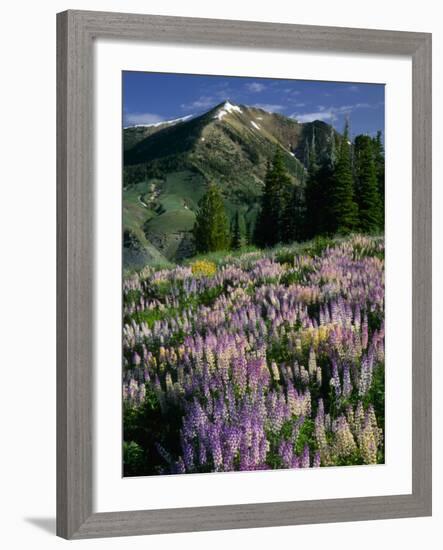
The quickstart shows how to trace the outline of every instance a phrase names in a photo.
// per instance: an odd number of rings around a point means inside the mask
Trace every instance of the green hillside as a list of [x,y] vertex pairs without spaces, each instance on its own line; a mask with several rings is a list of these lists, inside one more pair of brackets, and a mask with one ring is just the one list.
[[200,116],[184,121],[174,121],[162,125],[128,128],[123,131],[124,160],[123,191],[124,260],[127,266],[181,260],[193,253],[191,234],[198,202],[208,182],[216,182],[221,189],[226,209],[231,219],[238,210],[243,226],[251,228],[255,222],[267,164],[273,157],[277,147],[281,148],[285,166],[295,186],[304,184],[310,144],[315,142],[318,155],[328,154],[340,137],[330,126],[322,122],[300,124],[296,120],[256,108],[224,102]]

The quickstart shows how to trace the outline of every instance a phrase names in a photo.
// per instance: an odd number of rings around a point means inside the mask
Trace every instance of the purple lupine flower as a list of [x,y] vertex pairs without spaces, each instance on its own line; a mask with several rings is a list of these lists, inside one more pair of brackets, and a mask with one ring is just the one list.
[[292,466],[294,453],[293,452],[293,446],[290,441],[282,440],[279,445],[279,454],[283,464],[285,468],[291,468]]
[[362,347],[365,351],[368,345],[368,317],[366,313],[365,313],[363,318],[362,329]]
[[220,439],[220,432],[219,428],[214,425],[210,427],[208,437],[209,435],[209,449],[211,453],[213,460],[214,466],[217,471],[221,469],[223,462],[223,457]]
[[360,374],[359,391],[359,396],[364,396],[369,390],[371,386],[372,382],[373,361],[373,357],[372,353],[370,353],[362,358]]
[[342,393],[345,398],[349,397],[352,392],[352,384],[351,380],[349,364],[344,365],[343,374],[343,389]]
[[309,446],[306,444],[304,447],[301,459],[300,466],[303,468],[309,468],[310,466],[310,457]]
[[189,471],[193,469],[194,465],[194,452],[192,444],[188,441],[183,438],[182,439],[183,461],[185,465],[187,471]]
[[141,363],[141,358],[139,354],[135,351],[134,352],[132,356],[132,364],[136,365],[134,366],[139,366]]
[[334,359],[332,362],[332,375],[330,381],[330,385],[334,387],[336,398],[340,397],[341,393],[342,393],[340,380],[337,363]]
[[172,470],[172,473],[178,474],[182,474],[186,473],[186,468],[182,458],[180,456],[178,460],[174,465],[174,466]]

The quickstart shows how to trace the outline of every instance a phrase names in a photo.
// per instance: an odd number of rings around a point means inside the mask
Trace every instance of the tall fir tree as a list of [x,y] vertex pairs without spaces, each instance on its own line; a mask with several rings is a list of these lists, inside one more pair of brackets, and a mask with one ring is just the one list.
[[376,136],[373,141],[374,153],[374,159],[377,179],[379,196],[380,196],[381,218],[384,226],[385,191],[385,159],[384,148],[382,138],[382,132],[378,131]]
[[250,245],[254,243],[254,224],[251,220],[247,219],[245,221],[245,245]]
[[306,168],[307,167],[310,165],[310,145],[307,139],[305,142],[305,143],[303,155],[303,162]]
[[221,250],[227,250],[230,246],[230,237],[228,221],[222,197],[219,189],[217,185],[210,183],[206,192],[200,200],[198,206],[193,232],[196,251],[200,253],[204,253]]
[[241,224],[240,218],[239,211],[237,210],[234,217],[231,232],[232,236],[231,249],[237,250],[243,247],[245,243],[245,238],[244,240]]
[[351,159],[351,144],[349,136],[349,123],[346,121],[343,137],[341,142],[336,164],[334,168],[333,181],[330,197],[332,232],[342,234],[347,234],[357,229],[359,224],[358,215],[358,208],[354,196],[354,188],[353,173]]
[[272,246],[287,239],[289,230],[287,223],[289,214],[288,204],[292,196],[292,182],[286,170],[280,149],[277,146],[273,162],[268,164],[265,180],[264,190],[261,201],[261,208],[258,215],[254,235],[254,241],[260,246]]
[[321,215],[321,192],[319,179],[318,177],[319,167],[317,163],[316,149],[311,145],[308,149],[308,156],[309,162],[307,170],[307,174],[305,190],[305,204],[306,208],[305,219],[305,233],[307,238],[313,237],[318,231]]
[[314,141],[311,146],[310,155],[310,164],[308,167],[308,171],[305,189],[305,211],[304,238],[312,238],[317,235],[328,234],[334,230],[334,225],[331,220],[330,196],[333,185],[331,181],[335,155],[334,150],[331,145],[331,155],[324,155],[323,161],[319,163]]
[[355,155],[354,159],[355,179],[355,194],[359,211],[359,229],[365,233],[375,233],[381,230],[383,222],[382,217],[382,209],[378,186],[376,167],[374,157],[374,146],[373,141],[368,135],[360,135],[355,138],[355,144],[354,149]]
[[279,196],[279,214],[277,220],[278,238],[278,242],[288,243],[294,240],[295,221],[296,211],[296,205],[294,201],[294,185],[285,167],[282,154],[279,150],[274,160],[273,171],[276,179]]
[[319,184],[319,200],[318,227],[317,234],[326,235],[332,235],[335,231],[336,226],[335,219],[335,215],[332,206],[331,198],[335,183],[334,179],[335,169],[335,164],[332,163],[331,159],[325,158],[318,171],[317,176]]
[[333,126],[330,127],[329,146],[329,161],[332,168],[335,165],[337,157],[336,137],[336,133]]
[[276,211],[274,203],[275,191],[276,191],[274,179],[272,176],[272,166],[270,161],[268,161],[263,192],[261,199],[261,206],[257,218],[253,238],[254,242],[259,246],[263,247],[272,245],[276,242],[275,237],[272,233],[272,228],[275,221]]
[[285,242],[300,241],[305,239],[306,232],[305,228],[306,218],[306,210],[304,192],[304,188],[301,183],[293,186],[292,193],[286,209],[285,217],[287,221],[287,225]]

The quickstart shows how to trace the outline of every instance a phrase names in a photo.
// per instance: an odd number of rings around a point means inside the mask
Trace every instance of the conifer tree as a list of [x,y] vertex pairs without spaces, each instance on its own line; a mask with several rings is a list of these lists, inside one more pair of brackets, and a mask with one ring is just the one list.
[[287,205],[291,198],[292,188],[291,180],[285,168],[282,155],[279,148],[277,148],[272,164],[268,163],[265,179],[265,186],[261,201],[261,208],[257,220],[254,237],[254,241],[260,246],[272,246],[287,238],[287,220],[288,210]]
[[214,184],[210,183],[206,192],[200,200],[197,208],[196,219],[193,230],[195,246],[197,252],[204,253],[220,250],[225,250],[229,249],[230,243],[230,238],[228,221],[222,197],[218,187]]
[[257,217],[254,233],[254,241],[257,245],[262,247],[271,245],[275,242],[270,230],[275,220],[275,208],[273,203],[275,194],[275,183],[272,174],[272,167],[269,160],[265,177],[264,188],[261,200],[261,207]]
[[320,219],[321,200],[320,185],[318,178],[319,167],[318,167],[315,148],[310,148],[308,158],[309,158],[308,173],[306,181],[305,196],[306,211],[305,228],[306,237],[309,238],[313,237],[318,231]]
[[356,198],[359,210],[359,228],[362,232],[369,233],[374,233],[378,231],[382,228],[381,207],[381,202],[379,194],[376,168],[374,158],[374,145],[372,139],[368,136],[364,135],[356,136],[355,143],[355,168]]
[[320,186],[319,193],[318,227],[317,234],[326,235],[331,235],[336,231],[335,215],[332,208],[331,198],[335,183],[334,179],[335,167],[331,160],[326,158],[321,165],[317,174],[317,178]]
[[304,164],[306,167],[310,165],[310,146],[308,140],[306,140],[304,149],[303,158]]
[[358,208],[354,196],[354,189],[353,174],[351,160],[351,148],[349,138],[349,126],[347,121],[345,127],[344,134],[341,142],[336,164],[334,168],[332,189],[330,198],[331,202],[331,211],[332,231],[342,234],[347,234],[358,228]]
[[374,151],[374,159],[378,186],[378,190],[380,198],[381,216],[382,223],[384,224],[385,191],[385,163],[384,148],[382,140],[382,135],[381,131],[378,131],[376,137],[373,141]]
[[291,242],[293,238],[295,207],[293,200],[294,190],[294,186],[288,173],[285,167],[283,157],[279,149],[277,149],[273,164],[273,177],[275,178],[277,190],[276,206],[277,212],[277,242]]
[[305,196],[305,210],[306,210],[304,227],[305,231],[304,238],[311,238],[317,235],[326,234],[334,231],[334,224],[331,219],[332,215],[330,205],[331,199],[333,160],[333,156],[325,157],[321,163],[318,160],[317,152],[315,146],[315,142],[313,142],[310,152],[310,161],[306,183]]
[[238,210],[237,210],[233,220],[232,229],[231,234],[232,232],[232,241],[231,245],[232,249],[237,250],[244,246],[244,240],[241,229],[240,218]]
[[329,142],[330,140],[329,153],[329,159],[331,167],[335,166],[337,156],[336,145],[336,134],[333,126],[331,126],[330,131]]
[[245,245],[249,245],[254,243],[254,223],[250,220],[246,219],[245,222]]
[[287,207],[285,218],[287,219],[287,225],[286,242],[301,241],[306,238],[306,231],[305,227],[306,221],[306,208],[305,203],[304,190],[301,184],[297,185],[294,185],[291,197]]

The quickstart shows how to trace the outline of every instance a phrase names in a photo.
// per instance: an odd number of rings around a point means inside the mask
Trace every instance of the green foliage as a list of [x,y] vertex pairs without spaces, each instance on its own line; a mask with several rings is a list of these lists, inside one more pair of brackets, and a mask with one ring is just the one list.
[[166,318],[171,315],[173,308],[166,308],[162,310],[156,309],[147,309],[137,312],[133,313],[129,318],[125,318],[125,322],[129,322],[131,319],[138,323],[146,323],[149,327],[153,326],[155,322]]
[[257,219],[254,237],[255,242],[260,246],[266,247],[273,246],[278,243],[290,240],[288,233],[288,219],[290,215],[289,203],[292,197],[292,183],[284,165],[282,154],[278,146],[272,163],[268,163],[267,171],[265,179],[265,187],[261,202],[261,209]]
[[244,233],[244,228],[242,232],[242,229],[240,221],[240,216],[238,210],[237,210],[233,221],[231,233],[232,233],[232,241],[231,245],[232,249],[236,250],[240,249],[244,246],[245,242]]
[[296,453],[300,455],[303,452],[305,445],[308,445],[311,449],[316,447],[316,442],[314,434],[315,424],[313,420],[309,419],[305,419],[305,420],[301,425],[296,442],[295,447]]
[[353,173],[351,159],[351,149],[350,145],[348,124],[346,124],[344,133],[340,148],[336,165],[334,170],[333,181],[330,198],[331,202],[331,210],[333,225],[331,228],[333,232],[345,235],[350,233],[358,227],[358,210],[354,195],[354,190]]
[[334,239],[323,236],[318,236],[311,241],[306,249],[306,253],[312,257],[320,256],[324,253],[327,248],[335,245],[336,243]]
[[306,208],[306,214],[304,232],[304,236],[309,238],[334,232],[334,220],[331,208],[331,195],[334,184],[333,179],[334,175],[332,165],[325,161],[320,167],[314,162],[310,165],[307,178],[305,194]]
[[374,369],[371,387],[363,402],[365,406],[372,404],[380,427],[384,432],[385,422],[385,373],[384,364],[378,364]]
[[385,191],[385,161],[384,148],[382,140],[382,135],[381,131],[378,131],[376,136],[373,140],[374,155],[374,159],[376,174],[378,190],[379,195],[380,199],[381,215],[380,215],[382,224],[384,224]]
[[383,208],[379,188],[384,186],[384,155],[380,132],[374,141],[367,136],[357,136],[353,146],[349,139],[348,125],[347,124],[337,152],[337,139],[333,131],[330,137],[330,153],[319,160],[317,156],[315,142],[313,133],[311,144],[307,147],[305,155],[309,162],[305,193],[305,209],[304,238],[311,238],[317,235],[348,234],[357,229],[366,233],[376,233],[384,230]]
[[355,183],[356,195],[359,211],[359,229],[365,233],[375,233],[382,229],[382,208],[379,194],[376,169],[374,158],[374,145],[372,139],[368,136],[364,135],[356,136],[355,143],[355,158],[354,162],[355,166]]
[[123,445],[124,461],[124,476],[162,474],[164,468],[169,466],[165,458],[159,451],[160,447],[167,448],[174,452],[178,453],[180,449],[179,437],[177,438],[181,425],[182,410],[177,404],[169,402],[167,407],[162,411],[156,392],[147,385],[146,390],[146,399],[140,407],[124,407],[123,412],[124,441]]
[[204,305],[208,307],[212,305],[217,298],[223,294],[224,288],[221,286],[216,287],[205,289],[204,291],[199,293],[198,300],[198,304]]
[[209,184],[207,191],[200,200],[193,231],[195,246],[196,251],[202,253],[228,249],[230,245],[230,238],[228,225],[228,221],[222,197],[218,187],[214,184]]
[[284,214],[283,227],[287,229],[283,234],[284,243],[294,241],[300,242],[306,238],[306,230],[305,226],[306,222],[306,208],[304,190],[302,185],[297,184],[293,186],[292,194],[286,206]]
[[141,290],[136,289],[138,290],[131,289],[126,293],[125,298],[125,303],[130,304],[135,304],[139,302],[142,295],[142,294]]
[[144,467],[145,457],[144,459],[145,454],[142,448],[135,441],[126,442],[126,440],[123,444],[123,460],[125,476],[132,476],[139,475],[139,473]]

